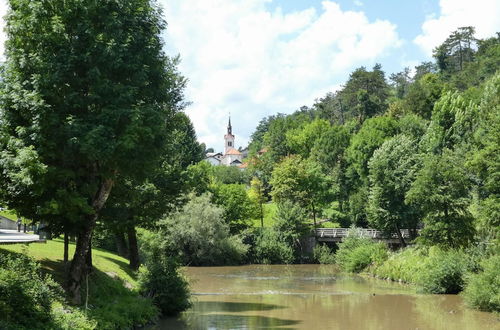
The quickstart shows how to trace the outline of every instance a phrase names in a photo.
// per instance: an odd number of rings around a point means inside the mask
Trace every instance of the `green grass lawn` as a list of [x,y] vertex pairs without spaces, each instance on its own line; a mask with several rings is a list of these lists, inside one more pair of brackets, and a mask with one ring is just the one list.
[[[265,203],[267,204],[263,204],[264,218],[264,227],[271,227],[274,223],[274,219],[276,212],[277,207],[275,203]],[[259,219],[251,219],[252,227],[261,227],[261,220]]]
[[5,209],[1,211],[0,212],[0,216],[2,216],[9,219],[14,220],[14,221],[17,220],[17,216],[15,212],[10,210]]
[[[62,238],[61,239],[49,240],[45,243],[34,243],[27,245],[22,244],[4,245],[0,245],[0,250],[22,253],[30,256],[39,261],[43,268],[52,274],[56,280],[62,282],[64,275],[65,266],[63,262],[63,250],[64,246]],[[128,268],[128,260],[111,252],[100,249],[93,249],[93,264],[96,269],[102,272],[107,273],[112,277],[116,276],[133,286],[136,286],[136,277],[133,271]],[[73,254],[75,249],[75,244],[70,242],[69,249],[70,259]]]

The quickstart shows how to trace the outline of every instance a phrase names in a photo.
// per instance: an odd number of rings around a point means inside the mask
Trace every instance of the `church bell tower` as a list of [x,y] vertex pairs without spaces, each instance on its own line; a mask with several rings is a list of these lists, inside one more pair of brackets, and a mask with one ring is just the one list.
[[224,137],[225,142],[225,146],[224,150],[226,155],[229,150],[234,148],[234,142],[235,138],[233,134],[232,133],[232,129],[230,117],[229,118],[227,129],[227,133]]

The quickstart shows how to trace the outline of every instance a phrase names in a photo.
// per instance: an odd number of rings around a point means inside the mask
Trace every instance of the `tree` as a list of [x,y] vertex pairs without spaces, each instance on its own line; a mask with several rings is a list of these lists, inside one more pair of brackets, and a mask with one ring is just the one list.
[[420,219],[419,210],[413,205],[408,205],[405,201],[405,196],[411,185],[420,166],[420,156],[417,149],[417,144],[415,140],[405,135],[399,135],[384,142],[380,148],[375,151],[369,163],[369,171],[370,186],[368,212],[368,218],[369,222],[373,227],[383,231],[387,234],[396,233],[402,245],[406,245],[401,232],[401,228],[416,229]]
[[412,80],[410,74],[410,70],[407,66],[403,71],[396,73],[391,74],[389,78],[392,82],[392,86],[394,89],[396,93],[396,97],[401,99],[402,98],[406,95],[409,87],[412,82]]
[[468,209],[470,202],[469,192],[471,185],[469,176],[463,166],[461,157],[446,150],[443,155],[429,156],[425,161],[423,167],[418,173],[407,194],[406,199],[407,203],[419,208],[423,215],[424,227],[419,238],[424,244],[437,245],[454,248],[466,246],[472,241],[474,234],[473,219]]
[[113,1],[109,0],[89,2],[85,1],[45,0],[35,2],[28,0],[11,0],[11,12],[7,17],[6,63],[2,71],[0,100],[2,109],[1,128],[1,183],[7,204],[30,218],[50,222],[59,219],[62,225],[70,225],[77,233],[77,245],[68,275],[68,290],[73,301],[80,303],[80,285],[85,271],[85,261],[90,255],[90,240],[100,212],[104,206],[119,175],[138,178],[147,173],[166,141],[167,124],[173,113],[182,107],[184,80],[176,70],[177,61],[169,58],[162,52],[163,45],[160,35],[166,26],[157,7],[149,0]]
[[303,159],[295,154],[286,158],[276,166],[272,174],[271,184],[273,200],[278,203],[286,201],[290,201],[303,207],[308,207],[312,213],[314,222],[316,226],[316,216],[321,207],[328,201],[330,196],[328,179],[321,171],[319,164],[309,159]]
[[345,86],[341,92],[341,97],[345,106],[351,114],[351,118],[356,117],[361,124],[366,119],[383,113],[387,106],[386,101],[389,95],[389,87],[385,79],[385,75],[379,64],[373,66],[373,71],[368,71],[363,67],[356,69],[350,76]]
[[250,190],[248,191],[248,195],[251,201],[257,206],[256,210],[257,215],[261,221],[261,227],[264,228],[264,214],[263,205],[267,200],[267,199],[264,193],[264,187],[261,181],[257,177],[253,177],[250,183]]
[[213,202],[224,210],[224,218],[229,226],[231,233],[237,233],[248,227],[247,221],[252,218],[253,205],[248,196],[244,185],[240,184],[216,184],[211,187],[213,195]]
[[446,74],[450,74],[459,71],[463,71],[465,62],[470,62],[474,60],[476,40],[474,36],[476,30],[470,26],[468,27],[460,27],[455,31],[439,46],[435,49],[433,55],[441,72]]
[[405,97],[404,101],[406,108],[412,112],[421,116],[426,119],[430,119],[435,102],[440,98],[443,88],[443,83],[437,74],[429,73],[424,75],[409,86],[408,91]]
[[119,177],[115,185],[114,190],[101,214],[100,220],[116,234],[118,244],[121,240],[125,233],[128,239],[128,253],[126,253],[132,269],[137,270],[140,264],[136,233],[136,227],[150,227],[163,216],[185,202],[184,196],[188,193],[189,185],[186,184],[187,178],[186,170],[189,165],[202,161],[203,155],[203,150],[197,141],[195,132],[189,119],[184,113],[178,112],[170,123],[173,129],[169,130],[168,142],[165,146],[155,167],[148,172],[145,180],[133,180],[135,178]]
[[316,141],[320,140],[324,132],[328,130],[330,126],[326,120],[320,119],[316,119],[307,124],[303,127],[287,131],[286,136],[286,142],[290,149],[291,153],[300,155],[304,158],[308,158],[311,151],[312,146],[316,145]]

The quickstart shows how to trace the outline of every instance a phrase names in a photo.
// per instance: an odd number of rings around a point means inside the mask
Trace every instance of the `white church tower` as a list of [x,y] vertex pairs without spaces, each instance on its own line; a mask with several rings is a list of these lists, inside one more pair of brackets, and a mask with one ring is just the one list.
[[224,136],[225,144],[224,154],[227,154],[229,150],[233,149],[234,147],[234,143],[235,137],[232,133],[232,131],[231,120],[229,116],[229,120],[227,128],[227,134]]
[[229,116],[229,120],[227,128],[227,134],[224,135],[225,146],[224,149],[224,154],[221,160],[221,165],[232,166],[238,166],[242,165],[242,153],[236,149],[234,143],[235,137],[232,133],[232,129],[230,117]]

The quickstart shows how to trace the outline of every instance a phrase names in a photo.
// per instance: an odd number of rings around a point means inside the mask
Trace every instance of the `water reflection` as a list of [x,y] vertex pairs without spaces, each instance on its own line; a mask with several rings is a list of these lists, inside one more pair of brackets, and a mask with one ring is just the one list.
[[493,314],[483,313],[465,308],[459,296],[416,295],[411,287],[364,277],[341,274],[334,267],[314,265],[295,265],[293,266],[256,266],[188,268],[187,275],[194,280],[192,288],[195,294],[195,301],[192,308],[177,318],[168,318],[161,321],[155,328],[161,329],[334,329],[500,329],[500,323]]

